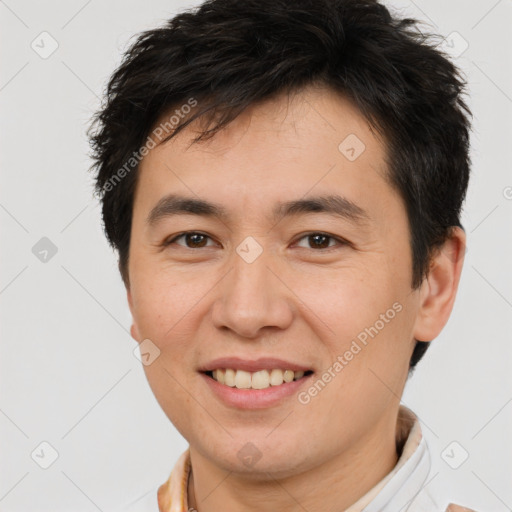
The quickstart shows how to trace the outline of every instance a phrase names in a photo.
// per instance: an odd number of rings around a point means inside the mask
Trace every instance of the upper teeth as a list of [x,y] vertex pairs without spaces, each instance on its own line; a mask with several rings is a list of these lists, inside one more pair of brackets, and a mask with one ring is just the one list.
[[212,372],[214,379],[220,383],[231,387],[235,387],[241,389],[264,389],[270,386],[275,386],[302,378],[304,375],[304,371],[298,371],[275,369],[269,370],[262,370],[255,372],[249,372],[241,370],[227,369],[217,369]]

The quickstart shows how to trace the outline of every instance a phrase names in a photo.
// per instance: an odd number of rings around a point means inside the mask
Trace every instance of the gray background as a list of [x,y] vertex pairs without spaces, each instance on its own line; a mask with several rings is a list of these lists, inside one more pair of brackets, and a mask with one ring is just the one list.
[[[0,0],[1,52],[0,101],[1,111],[0,266],[1,356],[0,434],[1,438],[0,511],[112,511],[165,481],[177,457],[188,446],[158,407],[133,351],[137,345],[129,334],[131,318],[114,256],[101,231],[99,206],[93,198],[85,131],[91,114],[97,108],[105,82],[133,34],[156,25],[183,8],[199,4],[191,1],[52,0],[47,2]],[[468,233],[468,249],[459,293],[451,319],[408,384],[402,401],[419,415],[432,452],[435,476],[427,485],[456,501],[484,512],[512,510],[512,437],[511,335],[512,331],[512,175],[510,170],[512,139],[512,0],[452,1],[405,0],[388,3],[403,13],[424,20],[441,35],[468,79],[474,118],[472,141],[473,175],[462,221]],[[47,237],[58,250],[41,261],[42,237]],[[46,441],[58,452],[58,459],[47,469],[39,467],[52,461]],[[59,44],[54,53],[44,59],[54,40]],[[470,455],[460,467],[453,469],[463,458],[465,451]]]

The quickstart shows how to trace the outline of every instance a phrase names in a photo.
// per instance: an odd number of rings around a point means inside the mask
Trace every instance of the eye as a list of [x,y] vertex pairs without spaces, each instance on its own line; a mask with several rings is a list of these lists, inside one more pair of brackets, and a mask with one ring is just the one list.
[[[305,239],[308,246],[301,245],[302,247],[312,249],[327,250],[337,246],[335,245],[342,246],[349,244],[344,240],[322,232],[311,232],[299,238],[299,242]],[[171,239],[166,240],[162,245],[167,246],[174,244],[186,247],[184,248],[197,249],[207,247],[207,241],[212,239],[207,235],[200,232],[189,231],[180,234]],[[185,243],[178,243],[178,241],[183,239]],[[297,246],[301,246],[298,242]]]
[[195,249],[196,248],[201,248],[206,246],[206,240],[209,239],[211,240],[209,236],[199,232],[186,232],[166,241],[165,241],[163,245],[168,246],[177,242],[177,240],[184,239],[185,244],[176,244],[183,246],[183,245],[187,248]]
[[[343,246],[347,244],[347,242],[328,234],[320,232],[313,232],[315,233],[310,233],[303,236],[298,240],[307,240],[308,248],[321,249],[329,249],[336,246],[336,244]],[[335,243],[333,245],[329,245],[330,240]]]

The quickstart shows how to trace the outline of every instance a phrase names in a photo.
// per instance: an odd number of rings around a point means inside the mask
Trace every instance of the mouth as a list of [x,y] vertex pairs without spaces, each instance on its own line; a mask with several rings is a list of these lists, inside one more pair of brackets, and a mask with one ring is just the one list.
[[223,386],[243,390],[262,390],[270,388],[277,388],[286,384],[306,378],[314,372],[311,370],[301,370],[297,371],[277,368],[269,370],[265,369],[252,372],[239,369],[227,368],[219,368],[214,370],[204,371],[202,373]]

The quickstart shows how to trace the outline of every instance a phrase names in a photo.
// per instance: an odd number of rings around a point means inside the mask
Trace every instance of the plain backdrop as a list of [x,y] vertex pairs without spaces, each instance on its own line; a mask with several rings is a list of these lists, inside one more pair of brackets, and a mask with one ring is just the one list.
[[[1,359],[0,432],[1,438],[0,511],[110,511],[118,508],[167,480],[175,461],[187,445],[158,406],[134,352],[136,344],[129,334],[131,319],[115,256],[102,233],[99,206],[93,197],[86,129],[108,79],[133,34],[158,25],[176,13],[200,2],[169,0],[62,0],[39,1],[0,0],[0,60],[1,152],[0,223],[1,227],[0,308]],[[459,293],[451,319],[407,385],[403,403],[418,413],[431,450],[436,477],[428,485],[458,502],[485,512],[512,510],[512,362],[512,157],[512,1],[401,0],[386,3],[394,9],[427,22],[433,31],[447,38],[445,43],[468,80],[474,127],[472,135],[472,178],[462,221],[468,235],[468,250]],[[467,460],[454,470],[441,455],[446,448],[460,458],[467,452]]]

